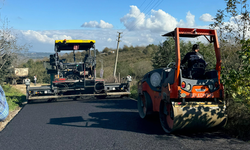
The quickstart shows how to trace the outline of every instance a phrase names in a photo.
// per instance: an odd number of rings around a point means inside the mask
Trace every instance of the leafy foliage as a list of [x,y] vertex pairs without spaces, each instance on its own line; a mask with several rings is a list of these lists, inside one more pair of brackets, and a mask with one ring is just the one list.
[[246,33],[250,30],[249,4],[247,4],[247,0],[225,0],[226,4],[226,8],[223,10],[218,10],[214,23],[210,25],[213,28],[218,29],[219,34],[222,57],[222,81],[225,87],[226,98],[228,106],[228,122],[227,127],[229,132],[240,138],[250,138],[250,135],[248,134],[250,122],[249,120],[250,116],[250,88],[249,84],[250,78],[250,47],[249,34]]
[[26,44],[22,45],[18,44],[18,37],[14,35],[11,29],[11,28],[8,27],[8,20],[6,19],[4,19],[2,23],[3,23],[1,27],[3,28],[0,31],[0,83],[2,83],[5,79],[8,74],[9,76],[10,71],[17,63],[17,55],[18,53],[26,51],[30,46]]
[[246,40],[242,40],[241,42],[242,46],[242,50],[241,51],[237,51],[239,58],[242,62],[238,70],[233,69],[229,71],[229,73],[227,74],[223,74],[223,80],[225,84],[227,87],[227,91],[228,97],[233,97],[235,102],[240,102],[246,105],[250,108],[250,83],[249,85],[250,79],[250,39]]
[[152,61],[154,69],[155,68],[162,68],[166,67],[169,63],[175,61],[175,44],[174,39],[170,38],[167,38],[164,42],[159,44],[158,47],[159,47],[155,54],[154,55]]
[[[159,48],[158,50],[153,57],[152,61],[154,69],[159,68],[163,68],[167,66],[170,62],[175,62],[176,57],[175,50],[175,42],[173,38],[167,38],[164,42],[159,44],[158,46]],[[199,43],[200,48],[199,53],[201,53],[204,57],[205,60],[208,64],[207,69],[209,69],[210,70],[215,68],[216,61],[215,52],[212,44],[205,44],[201,42],[197,42],[198,45]],[[185,42],[182,40],[180,40],[180,46],[181,58],[184,58],[185,54],[191,51],[193,44],[189,41],[190,42]]]
[[50,78],[49,75],[48,75],[46,70],[43,65],[43,61],[41,60],[33,61],[35,60],[30,59],[24,64],[23,65],[24,68],[29,68],[29,78],[33,83],[34,81],[34,76],[37,75],[37,82],[40,83],[48,83],[50,82]]

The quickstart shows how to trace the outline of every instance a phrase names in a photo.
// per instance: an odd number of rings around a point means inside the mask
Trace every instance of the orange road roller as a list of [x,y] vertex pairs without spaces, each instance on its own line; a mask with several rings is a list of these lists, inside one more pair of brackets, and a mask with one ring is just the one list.
[[[224,89],[222,83],[220,82],[221,62],[220,49],[216,30],[208,29],[180,28],[175,28],[174,31],[165,34],[162,36],[169,36],[174,38],[175,42],[175,50],[176,58],[175,62],[170,63],[166,68],[156,69],[145,74],[142,80],[138,82],[138,109],[140,117],[144,118],[153,113],[159,112],[159,117],[162,128],[167,133],[172,133],[181,130],[203,129],[217,127],[221,127],[225,125],[227,121],[226,106],[224,99]],[[216,59],[216,68],[212,70],[205,70],[206,64],[198,59],[192,67],[186,69],[181,66],[180,43],[180,37],[196,38],[196,37],[204,36],[211,44],[213,42]]]

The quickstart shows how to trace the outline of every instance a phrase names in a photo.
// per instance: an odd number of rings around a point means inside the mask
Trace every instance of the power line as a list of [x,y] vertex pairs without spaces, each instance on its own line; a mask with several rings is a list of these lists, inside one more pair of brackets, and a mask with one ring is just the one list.
[[[143,4],[147,1],[145,0],[144,0],[142,4],[141,3],[140,7],[137,8],[139,8],[143,6]],[[140,14],[136,17],[137,18]],[[154,0],[150,1],[152,2]]]
[[142,5],[147,1],[145,0],[144,0],[144,1],[141,5],[140,7],[144,6]]
[[148,7],[149,6],[150,6],[152,2],[156,2],[154,0],[150,1],[150,2],[144,9],[143,11],[142,9],[142,12],[146,10]]
[[[150,7],[151,2],[152,4],[156,1],[154,1],[152,0],[145,8],[145,9],[141,11],[142,12],[138,15],[136,15],[138,16],[134,18],[136,18],[140,16],[144,11],[144,10],[145,10],[146,10],[149,5]],[[135,25],[136,25],[140,22],[142,18],[138,19],[140,20],[135,21],[132,25],[133,26],[128,27],[131,29],[133,29]],[[125,35],[130,31],[128,31],[123,34]],[[152,7],[148,10],[150,11],[153,7]],[[157,3],[158,2],[156,2],[156,3]],[[146,13],[145,14],[146,16]],[[152,3],[152,2],[153,2],[153,3]]]
[[[153,0],[151,0],[146,7],[142,10],[141,11],[139,14],[139,16],[138,14],[135,18],[139,17],[146,9],[147,11],[148,6],[150,6],[152,2],[156,2]],[[132,27],[136,25],[135,24],[139,21],[138,20],[136,21],[132,24],[131,24],[129,28],[132,26]]]

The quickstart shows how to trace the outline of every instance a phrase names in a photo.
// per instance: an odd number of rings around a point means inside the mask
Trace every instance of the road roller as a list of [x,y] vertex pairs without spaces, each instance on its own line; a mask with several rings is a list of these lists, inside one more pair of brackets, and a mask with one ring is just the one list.
[[[169,36],[174,38],[175,42],[175,47],[176,61],[170,63],[164,68],[156,69],[149,72],[144,75],[143,79],[138,82],[138,110],[141,118],[145,118],[154,113],[159,113],[159,117],[162,128],[167,133],[172,133],[177,131],[188,130],[190,131],[199,129],[203,130],[208,128],[221,127],[225,126],[227,121],[226,106],[224,98],[224,90],[223,85],[220,80],[221,68],[221,62],[220,49],[216,30],[208,29],[182,28],[175,28],[174,31],[167,33],[161,36]],[[199,62],[191,68],[186,68],[181,66],[180,43],[180,37],[194,38],[199,37],[203,37],[209,41],[207,42],[213,43],[216,59],[216,67],[211,70],[206,70],[206,64]],[[193,76],[188,76],[189,72],[191,72]],[[194,75],[198,73],[200,75]]]

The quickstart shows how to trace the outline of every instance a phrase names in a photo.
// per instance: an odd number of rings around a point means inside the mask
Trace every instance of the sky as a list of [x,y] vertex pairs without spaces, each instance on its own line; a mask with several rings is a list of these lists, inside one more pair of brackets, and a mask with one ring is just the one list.
[[43,0],[39,1],[29,0],[0,0],[0,8],[1,22],[6,19],[8,20],[8,27],[12,29],[15,37],[17,37],[19,42],[23,44],[31,44],[30,51],[39,52],[54,52],[54,40],[73,39],[83,39],[96,40],[96,48],[101,52],[105,47],[116,48],[118,32],[122,32],[121,37],[120,47],[126,45],[131,46],[146,46],[150,44],[158,44],[166,39],[160,35],[171,31],[178,27],[201,28],[208,28],[219,9],[223,9],[227,6],[224,0],[211,0],[207,1],[195,0],[129,0],[122,1],[114,0],[58,0]]

